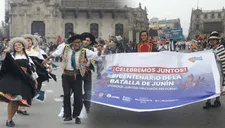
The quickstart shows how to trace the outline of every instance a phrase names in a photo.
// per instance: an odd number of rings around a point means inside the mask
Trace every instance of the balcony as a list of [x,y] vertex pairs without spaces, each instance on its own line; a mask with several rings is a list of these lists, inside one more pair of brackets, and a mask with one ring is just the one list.
[[63,0],[61,4],[61,9],[110,9],[108,10],[113,9],[122,9],[124,3],[120,1],[106,0],[105,1],[99,0],[95,0],[94,2],[87,0]]

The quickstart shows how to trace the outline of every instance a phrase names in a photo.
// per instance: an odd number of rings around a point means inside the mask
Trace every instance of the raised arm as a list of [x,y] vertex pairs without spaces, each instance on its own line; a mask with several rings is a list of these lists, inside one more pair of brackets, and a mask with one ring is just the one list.
[[100,46],[97,47],[97,52],[94,52],[90,50],[86,49],[86,55],[87,59],[99,61],[97,60],[101,60],[102,51],[102,47]]
[[66,46],[67,45],[63,44],[58,47],[57,48],[52,54],[45,59],[42,63],[44,65],[52,58],[59,56],[62,54],[63,54],[64,50]]

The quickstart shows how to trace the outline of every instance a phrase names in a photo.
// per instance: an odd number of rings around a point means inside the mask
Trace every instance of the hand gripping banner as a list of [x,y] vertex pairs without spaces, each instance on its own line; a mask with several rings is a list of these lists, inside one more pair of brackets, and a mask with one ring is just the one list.
[[209,52],[184,53],[166,52],[160,52],[158,53],[127,53],[108,55],[103,58],[104,70],[102,73],[102,78],[96,81],[93,86],[92,95],[92,102],[117,108],[122,109],[139,112],[155,111],[175,108],[198,102],[219,96],[220,94],[220,77],[215,58],[213,53]]

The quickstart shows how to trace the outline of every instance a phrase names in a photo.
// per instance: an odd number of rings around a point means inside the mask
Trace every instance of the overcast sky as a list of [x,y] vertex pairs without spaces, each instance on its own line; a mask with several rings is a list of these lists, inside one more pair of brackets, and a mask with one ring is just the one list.
[[197,3],[199,3],[199,8],[203,8],[201,9],[206,10],[223,9],[221,8],[225,7],[225,0],[199,0],[199,2],[196,1],[198,0],[131,0],[133,1],[131,5],[131,6],[136,7],[134,6],[138,7],[139,6],[139,2],[141,2],[143,7],[146,6],[148,10],[148,16],[150,20],[153,17],[158,17],[159,19],[163,19],[168,18],[166,19],[175,18],[180,18],[181,22],[181,26],[183,27],[185,36],[188,34],[188,31],[190,23],[190,19],[192,8],[197,8]]
[[[5,11],[5,0],[0,0],[0,21],[4,20],[4,17],[5,13],[4,15]],[[1,24],[0,23],[0,25],[1,25]]]
[[[148,16],[150,20],[153,17],[158,17],[159,19],[163,19],[168,18],[166,19],[175,18],[180,18],[182,27],[184,28],[184,34],[187,35],[190,22],[190,17],[192,8],[197,8],[197,0],[133,0],[131,1],[129,6],[136,7],[140,6],[139,5],[138,3],[141,2],[143,7],[146,6],[148,10]],[[222,9],[224,5],[225,8],[225,0],[199,0],[199,8],[202,8],[203,10]],[[0,21],[4,20],[4,13],[5,5],[4,1],[6,0],[0,0]]]

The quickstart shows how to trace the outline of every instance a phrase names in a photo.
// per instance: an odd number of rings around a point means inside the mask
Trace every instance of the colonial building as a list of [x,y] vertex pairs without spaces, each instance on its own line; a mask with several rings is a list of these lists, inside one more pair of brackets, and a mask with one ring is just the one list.
[[202,34],[206,34],[208,35],[213,31],[218,31],[221,35],[223,38],[225,35],[225,10],[224,8],[220,10],[202,10],[200,9],[192,10],[190,25],[189,32],[189,38],[192,39],[197,39],[195,38]]
[[76,32],[74,33],[90,32],[98,38],[108,39],[110,35],[111,36],[116,36],[120,35],[129,38],[130,41],[132,41],[139,38],[139,31],[148,29],[148,21],[146,8],[143,9],[139,3],[139,7],[135,8],[127,7],[125,0],[5,0],[10,2],[8,10],[6,10],[6,15],[8,11],[8,15],[6,17],[10,27],[10,37],[19,36],[28,33],[37,33],[44,37],[49,41],[55,41],[57,36],[60,36],[64,38],[68,38],[71,31]]

